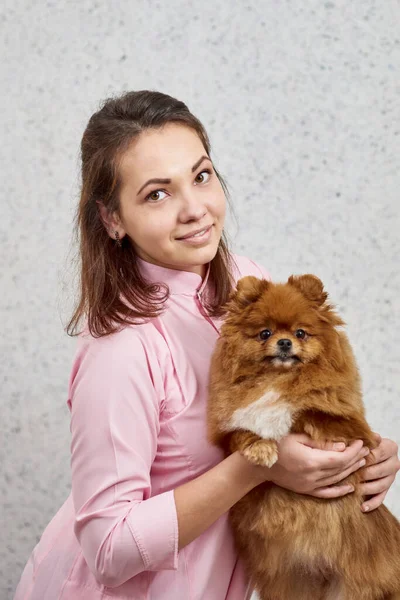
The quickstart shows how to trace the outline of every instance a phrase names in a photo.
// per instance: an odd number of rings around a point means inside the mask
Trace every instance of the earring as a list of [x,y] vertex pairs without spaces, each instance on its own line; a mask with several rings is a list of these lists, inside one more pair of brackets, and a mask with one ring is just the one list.
[[122,247],[122,245],[119,235],[118,231],[115,231],[115,238],[117,246],[120,248]]

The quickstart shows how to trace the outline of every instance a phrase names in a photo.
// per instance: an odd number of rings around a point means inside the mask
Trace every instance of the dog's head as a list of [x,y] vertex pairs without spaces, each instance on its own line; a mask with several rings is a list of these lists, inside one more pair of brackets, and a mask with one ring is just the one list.
[[291,276],[285,284],[277,284],[250,276],[245,277],[238,282],[236,289],[227,305],[227,316],[221,332],[222,336],[235,339],[235,350],[239,361],[262,363],[265,368],[285,370],[297,369],[316,362],[323,356],[332,362],[340,362],[341,358],[337,327],[345,324],[327,302],[328,295],[324,290],[322,282],[314,275]]

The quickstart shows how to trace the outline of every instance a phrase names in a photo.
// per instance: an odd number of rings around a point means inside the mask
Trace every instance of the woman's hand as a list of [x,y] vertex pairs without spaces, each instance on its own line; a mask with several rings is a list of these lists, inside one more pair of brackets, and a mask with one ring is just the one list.
[[353,487],[347,484],[335,485],[365,464],[365,457],[369,452],[368,448],[364,447],[362,441],[358,440],[346,447],[342,443],[325,445],[323,450],[308,436],[304,434],[288,434],[278,444],[279,459],[266,473],[264,467],[256,467],[264,472],[264,480],[269,480],[280,486],[298,493],[321,498],[334,498],[342,496],[354,491]]
[[363,495],[370,497],[362,504],[361,508],[365,512],[373,510],[382,504],[390,487],[393,483],[397,473],[400,469],[400,462],[398,456],[398,446],[394,441],[387,439],[382,439],[379,434],[375,434],[378,443],[378,447],[371,451],[371,458],[374,457],[374,464],[365,467],[362,471],[363,478],[365,483],[361,484],[360,487]]

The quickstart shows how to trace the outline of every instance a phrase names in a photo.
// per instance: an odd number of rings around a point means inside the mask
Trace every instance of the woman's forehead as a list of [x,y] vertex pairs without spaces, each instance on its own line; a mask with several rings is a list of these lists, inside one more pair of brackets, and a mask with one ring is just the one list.
[[152,129],[142,132],[123,155],[120,164],[120,172],[123,178],[127,177],[144,179],[154,177],[172,177],[190,168],[205,152],[202,142],[195,131],[182,125],[173,123],[167,125],[160,129]]

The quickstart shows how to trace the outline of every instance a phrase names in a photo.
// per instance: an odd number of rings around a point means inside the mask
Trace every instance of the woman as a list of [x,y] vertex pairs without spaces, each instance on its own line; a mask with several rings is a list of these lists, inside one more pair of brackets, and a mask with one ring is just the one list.
[[[236,555],[227,518],[228,509],[255,486],[267,479],[298,492],[328,499],[352,492],[345,486],[333,486],[362,465],[366,451],[358,440],[348,448],[317,449],[305,435],[289,435],[281,441],[279,462],[271,469],[251,466],[238,452],[226,458],[207,442],[206,423],[207,382],[210,359],[223,314],[222,308],[237,278],[250,274],[268,277],[263,269],[248,259],[229,254],[223,231],[226,201],[224,182],[210,159],[210,145],[204,128],[183,103],[161,93],[143,91],[108,100],[91,118],[82,139],[82,190],[77,219],[80,235],[81,267],[81,299],[67,330],[73,335],[84,318],[70,380],[72,493],[46,529],[27,563],[14,600],[98,600],[105,598],[145,600],[242,600],[251,593],[240,563]],[[398,470],[397,446],[383,439],[375,453],[378,464],[365,469],[365,490],[370,509],[380,505]]]

